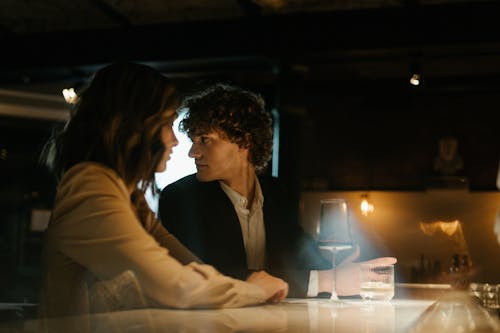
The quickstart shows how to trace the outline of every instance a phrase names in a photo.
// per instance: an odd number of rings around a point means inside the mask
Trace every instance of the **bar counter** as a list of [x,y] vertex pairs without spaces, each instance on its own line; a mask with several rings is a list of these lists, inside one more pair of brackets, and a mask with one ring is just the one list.
[[367,305],[360,301],[336,301],[312,299],[289,299],[277,304],[235,309],[209,310],[148,310],[148,314],[141,310],[135,313],[137,318],[130,313],[118,313],[115,318],[103,318],[99,332],[110,331],[111,328],[116,329],[116,323],[121,324],[120,331],[124,325],[129,327],[142,325],[146,322],[143,318],[150,317],[150,325],[145,332],[277,332],[316,333],[325,332],[347,333],[356,332],[404,332],[410,325],[431,303],[427,301],[395,301],[391,303],[383,303]]
[[[449,293],[437,300],[424,300],[394,299],[389,302],[374,302],[368,303],[358,299],[331,300],[327,299],[288,299],[279,303],[243,308],[211,310],[142,309],[94,314],[84,318],[53,319],[54,321],[83,320],[90,324],[87,329],[82,330],[86,325],[75,324],[73,331],[106,332],[193,332],[219,333],[234,332],[349,333],[357,332],[390,333],[406,332],[410,333],[453,332],[500,332],[500,326],[498,316],[487,311],[479,305],[466,293]],[[37,320],[27,320],[0,324],[0,332],[40,332]]]

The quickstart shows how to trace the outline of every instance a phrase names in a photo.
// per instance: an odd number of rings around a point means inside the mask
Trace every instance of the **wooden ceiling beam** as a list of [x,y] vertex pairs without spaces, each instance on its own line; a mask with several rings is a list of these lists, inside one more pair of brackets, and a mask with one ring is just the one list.
[[500,3],[490,3],[479,6],[442,5],[420,8],[421,22],[411,22],[412,13],[400,8],[307,14],[264,16],[241,19],[167,24],[128,28],[65,33],[50,33],[26,36],[0,36],[0,42],[3,51],[0,55],[0,68],[97,64],[120,60],[147,61],[172,61],[256,55],[285,59],[291,59],[312,54],[324,54],[355,50],[389,49],[446,46],[456,47],[465,44],[500,43]]

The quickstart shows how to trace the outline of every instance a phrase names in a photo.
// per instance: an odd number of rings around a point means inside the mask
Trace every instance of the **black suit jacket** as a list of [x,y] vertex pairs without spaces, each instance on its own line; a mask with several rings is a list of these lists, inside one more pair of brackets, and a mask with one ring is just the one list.
[[[199,182],[194,175],[189,175],[164,188],[160,196],[159,207],[160,218],[164,226],[201,259],[206,263],[212,265],[224,274],[245,280],[249,273],[240,225],[234,206],[217,181],[209,182]],[[285,280],[289,283],[291,297],[303,297],[306,293],[310,270],[330,269],[331,265],[321,254],[313,239],[305,233],[298,223],[297,206],[288,197],[275,178],[269,177],[259,177],[264,199],[263,212],[266,237],[266,271]]]

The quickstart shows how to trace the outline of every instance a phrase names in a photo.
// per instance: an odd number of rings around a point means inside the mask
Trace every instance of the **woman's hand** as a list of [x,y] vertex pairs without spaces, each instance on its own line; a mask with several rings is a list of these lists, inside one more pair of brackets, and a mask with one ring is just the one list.
[[282,300],[287,297],[288,291],[288,283],[281,279],[268,274],[264,271],[257,271],[250,274],[246,280],[247,282],[258,286],[262,288],[266,293],[268,302],[277,302]]

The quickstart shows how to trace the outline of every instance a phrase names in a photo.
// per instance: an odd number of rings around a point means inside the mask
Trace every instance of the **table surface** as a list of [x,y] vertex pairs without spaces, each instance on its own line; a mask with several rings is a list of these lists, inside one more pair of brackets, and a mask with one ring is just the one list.
[[[244,332],[349,333],[363,332],[378,333],[393,333],[406,332],[413,333],[436,332],[500,332],[500,325],[497,317],[490,315],[487,311],[463,298],[456,297],[445,301],[393,299],[389,302],[374,302],[368,303],[361,300],[287,299],[280,303],[233,309],[199,310],[149,309],[132,310],[109,313],[94,314],[90,316],[90,332],[205,332],[209,333]],[[32,320],[24,322],[11,332],[39,332],[37,322]]]

